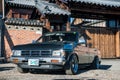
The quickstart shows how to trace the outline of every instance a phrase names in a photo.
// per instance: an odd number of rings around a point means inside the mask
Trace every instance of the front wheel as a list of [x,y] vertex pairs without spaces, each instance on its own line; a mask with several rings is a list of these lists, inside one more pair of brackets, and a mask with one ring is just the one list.
[[79,64],[78,63],[78,59],[76,55],[72,55],[69,61],[69,69],[67,69],[66,68],[65,73],[69,75],[74,75],[78,73]]

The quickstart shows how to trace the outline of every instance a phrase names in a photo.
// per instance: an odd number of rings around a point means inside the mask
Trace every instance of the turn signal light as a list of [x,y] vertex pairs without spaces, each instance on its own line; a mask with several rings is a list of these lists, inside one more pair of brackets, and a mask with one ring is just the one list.
[[55,63],[59,62],[59,60],[51,60],[51,62]]
[[13,59],[13,63],[18,63],[18,59]]

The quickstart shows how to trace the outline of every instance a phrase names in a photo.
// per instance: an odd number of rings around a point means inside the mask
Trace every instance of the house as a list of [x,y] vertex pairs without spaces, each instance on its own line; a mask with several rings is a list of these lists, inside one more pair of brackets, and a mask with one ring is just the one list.
[[83,22],[78,24],[77,27],[85,29],[85,33],[86,33],[88,37],[89,35],[89,39],[87,39],[87,43],[92,45],[91,46],[99,49],[101,53],[103,59],[104,58],[119,58],[120,56],[120,29],[119,31],[120,25],[120,1],[118,0],[61,0],[67,2],[69,7],[71,11],[71,17],[76,18],[84,19],[82,20]]
[[[28,43],[37,38],[44,33],[48,31],[57,31],[64,30],[71,31],[69,30],[77,31],[81,31],[87,34],[87,42],[89,45],[89,47],[94,47],[99,49],[103,58],[120,58],[120,29],[119,31],[120,23],[120,1],[118,0],[6,0],[6,17],[5,23],[6,25],[6,33],[7,33],[5,37],[6,53],[8,56],[8,58],[11,54],[10,49],[13,45]],[[30,37],[28,36],[31,35]]]
[[50,0],[49,2],[53,3],[58,4],[58,2],[68,7],[68,9],[71,13],[70,17],[71,27],[72,25],[71,30],[80,31],[84,31],[86,34],[88,38],[87,39],[87,43],[88,43],[90,47],[94,47],[99,49],[101,53],[102,58],[120,58],[120,29],[119,31],[120,25],[120,1],[118,0]]
[[[70,16],[70,12],[66,10],[60,8],[59,5],[54,4],[47,1],[35,0],[6,0],[5,5],[5,16],[6,14],[5,23],[5,49],[6,57],[9,58],[11,56],[12,52],[11,53],[12,48],[14,45],[23,44],[31,43],[33,40],[37,40],[42,34],[49,31],[53,31],[55,28],[57,31],[58,27],[60,30],[59,26],[55,26],[59,24],[57,23],[61,24],[61,25],[66,23],[68,16],[69,14]],[[57,24],[55,25],[53,24]]]

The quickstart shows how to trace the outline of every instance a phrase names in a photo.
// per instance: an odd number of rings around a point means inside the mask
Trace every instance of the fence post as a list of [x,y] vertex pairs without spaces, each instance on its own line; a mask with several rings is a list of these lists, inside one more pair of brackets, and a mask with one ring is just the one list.
[[116,57],[120,57],[120,40],[119,42],[120,38],[119,35],[120,37],[120,31],[118,30],[117,29],[116,36]]

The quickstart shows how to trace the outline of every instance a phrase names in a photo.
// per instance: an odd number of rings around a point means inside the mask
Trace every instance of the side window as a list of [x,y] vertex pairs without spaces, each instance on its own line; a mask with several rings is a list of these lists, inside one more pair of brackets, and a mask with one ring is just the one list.
[[84,37],[82,35],[79,39],[78,43],[82,46],[86,46],[86,41]]

